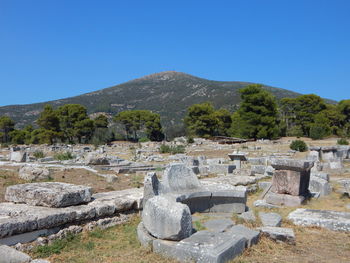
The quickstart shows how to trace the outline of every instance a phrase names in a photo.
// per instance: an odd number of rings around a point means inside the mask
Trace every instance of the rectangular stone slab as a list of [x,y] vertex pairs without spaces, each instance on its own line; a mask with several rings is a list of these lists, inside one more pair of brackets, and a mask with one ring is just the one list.
[[350,232],[350,212],[342,212],[327,210],[323,210],[301,209],[299,208],[292,212],[288,215],[288,219],[292,221],[295,225],[310,226],[316,226],[326,228],[331,230],[340,231],[345,231]]
[[269,192],[265,197],[266,202],[269,204],[280,206],[282,205],[287,206],[293,207],[294,206],[298,206],[302,204],[304,202],[305,198],[304,196],[295,196],[284,194],[278,194],[271,192]]
[[29,205],[36,206],[57,207],[65,207],[89,202],[91,199],[92,191],[92,187],[55,182],[45,182],[41,183],[35,183],[21,184],[10,186],[6,189],[5,200],[16,203],[25,203]]
[[181,262],[198,262],[205,263],[203,262],[223,263],[233,259],[244,251],[247,242],[245,238],[240,235],[236,235],[226,232],[218,233],[207,231],[200,231],[179,242],[174,242],[162,240],[153,240],[153,251],[162,255],[179,260]]
[[61,226],[68,223],[75,223],[79,224],[79,222],[107,216],[122,212],[136,209],[140,209],[142,202],[143,188],[133,188],[120,191],[107,192],[95,194],[92,197],[93,201],[87,204],[61,208],[55,208],[34,206],[30,206],[26,204],[0,203],[0,239],[2,238],[43,229],[49,229],[55,227]]
[[313,167],[314,163],[313,161],[307,160],[286,159],[278,159],[276,158],[271,160],[271,165],[274,169],[279,170],[284,170],[303,171],[308,171]]

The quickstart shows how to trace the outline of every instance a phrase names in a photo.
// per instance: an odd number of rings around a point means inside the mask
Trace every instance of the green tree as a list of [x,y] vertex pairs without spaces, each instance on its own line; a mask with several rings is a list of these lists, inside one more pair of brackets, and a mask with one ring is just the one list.
[[218,120],[214,114],[215,112],[213,105],[208,102],[198,104],[194,104],[188,108],[187,113],[185,117],[184,122],[188,131],[189,135],[193,136],[195,135],[201,137],[209,137],[214,135],[218,124]]
[[88,117],[86,108],[84,106],[77,104],[65,104],[67,105],[60,106],[57,110],[57,115],[59,120],[60,128],[61,132],[62,130],[63,139],[73,143],[77,139],[80,143],[82,137],[89,136],[91,126],[94,124],[90,122]]
[[101,114],[95,118],[94,121],[94,126],[97,128],[107,128],[108,126],[108,119],[105,115]]
[[229,130],[232,124],[232,121],[231,114],[228,110],[224,109],[219,109],[213,113],[214,118],[217,120],[217,125],[216,125],[214,134],[218,136],[228,136],[229,134]]
[[43,110],[40,114],[39,118],[36,121],[40,128],[42,128],[48,130],[59,132],[60,130],[60,121],[58,116],[58,112],[54,110],[52,106],[50,105],[45,105]]
[[10,142],[10,132],[14,130],[15,123],[14,122],[10,117],[6,116],[2,116],[1,118],[0,116],[0,131],[2,134],[1,142],[3,143],[7,143]]
[[138,140],[138,131],[144,131],[149,139],[155,141],[159,141],[164,139],[164,135],[163,133],[159,114],[153,113],[147,110],[127,110],[129,111],[124,111],[117,114],[114,118],[115,121],[123,125],[126,133],[127,138],[136,141]]
[[337,108],[338,111],[341,115],[341,125],[344,132],[344,135],[349,136],[350,136],[350,100],[343,100],[338,103]]
[[312,94],[308,95],[302,95],[296,98],[295,101],[295,124],[301,127],[304,134],[304,135],[309,136],[311,126],[315,121],[315,116],[319,113],[326,109],[326,104],[323,99],[316,95]]
[[274,96],[273,96],[268,92],[262,89],[262,85],[254,84],[240,90],[242,100],[239,108],[233,119],[232,125],[237,127],[232,127],[231,131],[235,131],[235,135],[246,138],[263,138],[270,139],[277,138],[280,132],[279,127],[278,114],[276,101]]

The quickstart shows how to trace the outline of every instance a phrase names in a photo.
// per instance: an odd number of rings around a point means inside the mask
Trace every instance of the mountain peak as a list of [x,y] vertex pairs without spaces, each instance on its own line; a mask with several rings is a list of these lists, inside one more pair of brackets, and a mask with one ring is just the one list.
[[137,79],[135,80],[168,80],[176,78],[190,77],[194,77],[190,75],[182,72],[172,71],[164,71],[162,72],[155,73],[148,75],[147,75]]

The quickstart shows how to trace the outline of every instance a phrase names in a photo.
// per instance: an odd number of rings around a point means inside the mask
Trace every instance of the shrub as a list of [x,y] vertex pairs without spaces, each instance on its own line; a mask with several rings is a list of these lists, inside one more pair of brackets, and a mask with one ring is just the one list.
[[34,157],[38,159],[46,157],[45,156],[43,152],[44,151],[35,151],[33,154]]
[[139,141],[140,143],[145,142],[149,142],[150,141],[147,137],[143,137],[139,139]]
[[164,145],[164,144],[160,146],[160,152],[163,153],[170,153],[172,154],[185,153],[185,147],[181,145],[174,146]]
[[338,145],[349,145],[348,139],[347,141],[345,138],[340,138],[342,139],[338,139],[337,142]]
[[301,140],[294,140],[290,145],[290,149],[301,152],[304,152],[308,150],[308,148],[305,142]]
[[314,140],[317,140],[322,139],[330,134],[330,129],[329,127],[317,125],[315,124],[316,125],[312,125],[310,129],[310,136],[308,136]]
[[54,159],[61,161],[65,160],[69,160],[75,158],[72,154],[71,152],[66,152],[62,153],[58,153],[54,155]]
[[193,137],[188,137],[187,139],[187,143],[190,144],[194,143],[194,141]]

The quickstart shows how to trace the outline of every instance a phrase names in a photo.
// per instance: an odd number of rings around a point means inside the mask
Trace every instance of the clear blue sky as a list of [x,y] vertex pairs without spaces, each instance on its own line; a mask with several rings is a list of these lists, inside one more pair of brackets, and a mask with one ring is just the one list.
[[235,80],[257,82],[292,90],[306,94],[315,93],[321,96],[337,100],[350,99],[350,0],[264,0],[190,1],[116,0],[112,1],[102,0],[0,0],[0,105],[31,103],[62,98],[101,89],[152,73],[170,70],[175,70],[214,80]]

